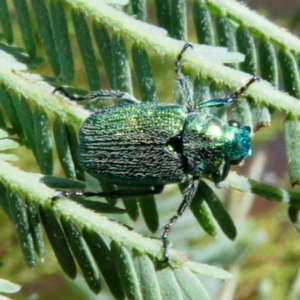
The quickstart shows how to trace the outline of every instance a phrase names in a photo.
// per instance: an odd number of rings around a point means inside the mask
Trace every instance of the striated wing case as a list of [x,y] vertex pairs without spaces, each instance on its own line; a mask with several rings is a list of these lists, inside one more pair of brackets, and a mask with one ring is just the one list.
[[156,185],[179,182],[186,180],[186,175],[183,168],[182,157],[178,150],[174,148],[170,142],[172,138],[181,134],[187,113],[183,107],[178,105],[167,105],[147,104],[131,105],[130,104],[117,106],[109,107],[94,113],[83,122],[80,131],[80,162],[85,171],[99,179],[122,185],[139,185],[143,186]]

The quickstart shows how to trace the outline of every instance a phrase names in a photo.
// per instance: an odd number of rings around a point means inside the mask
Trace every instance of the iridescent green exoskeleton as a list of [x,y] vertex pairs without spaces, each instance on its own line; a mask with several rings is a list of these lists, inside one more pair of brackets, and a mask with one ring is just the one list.
[[200,176],[210,176],[217,186],[227,177],[231,165],[237,164],[251,154],[251,136],[250,127],[241,125],[235,121],[225,123],[208,112],[205,108],[225,106],[233,101],[245,91],[258,78],[254,75],[247,84],[228,97],[217,99],[212,99],[195,106],[186,80],[181,70],[181,63],[182,55],[191,45],[187,43],[177,57],[175,68],[177,79],[185,104],[163,104],[141,103],[132,96],[124,92],[107,90],[96,91],[83,97],[72,96],[62,88],[57,88],[62,94],[72,100],[78,101],[90,99],[99,99],[116,98],[124,100],[124,104],[105,108],[94,112],[82,123],[80,130],[80,142],[79,161],[85,171],[98,179],[125,186],[140,186],[149,187],[144,191],[122,190],[96,193],[88,192],[62,192],[53,199],[79,195],[117,198],[121,197],[153,195],[161,192],[166,184],[190,181],[183,195],[183,200],[176,213],[165,227],[162,236],[165,261],[169,258],[167,249],[168,243],[168,234],[173,224],[191,202],[195,195]]

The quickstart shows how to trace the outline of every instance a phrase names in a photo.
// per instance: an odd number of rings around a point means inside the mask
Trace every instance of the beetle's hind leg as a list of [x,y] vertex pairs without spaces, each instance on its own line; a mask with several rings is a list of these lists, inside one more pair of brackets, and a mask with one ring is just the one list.
[[199,177],[194,177],[190,182],[188,186],[184,191],[184,196],[183,200],[177,210],[176,213],[169,221],[165,226],[164,229],[162,236],[162,240],[164,251],[164,259],[166,262],[169,260],[168,243],[169,245],[168,238],[168,234],[178,218],[182,215],[187,207],[188,207],[195,196],[199,183]]
[[154,195],[159,194],[163,191],[164,185],[160,185],[156,186],[151,187],[151,189],[147,190],[117,190],[105,192],[92,192],[70,191],[60,191],[60,193],[50,199],[53,201],[66,197],[66,198],[79,197],[94,197],[109,198],[115,200],[115,199],[131,197],[142,197]]
[[192,89],[187,79],[182,72],[182,66],[181,62],[183,54],[188,48],[192,48],[192,44],[186,43],[181,51],[178,55],[175,64],[176,81],[179,87],[179,89],[184,100],[184,106],[186,106],[189,111],[193,111],[194,110],[194,106]]
[[118,90],[102,90],[94,91],[84,96],[78,96],[71,94],[68,92],[62,87],[58,87],[52,92],[54,93],[58,92],[60,93],[69,99],[73,101],[77,101],[94,100],[105,100],[116,99],[121,100],[125,102],[134,104],[138,104],[141,102],[129,93]]

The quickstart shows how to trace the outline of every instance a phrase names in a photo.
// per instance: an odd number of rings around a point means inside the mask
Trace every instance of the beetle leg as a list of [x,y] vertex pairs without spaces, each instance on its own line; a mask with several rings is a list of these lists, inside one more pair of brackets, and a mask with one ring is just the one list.
[[230,170],[231,163],[229,162],[231,161],[224,161],[222,166],[221,169],[213,173],[212,172],[212,177],[216,187],[220,188],[221,187],[221,183],[226,179]]
[[183,98],[184,99],[184,103],[185,105],[189,111],[193,111],[194,107],[193,99],[192,90],[187,79],[182,72],[182,66],[181,61],[183,53],[190,47],[192,48],[192,44],[186,43],[180,53],[178,54],[177,59],[175,63],[175,66],[176,80]]
[[176,213],[169,221],[165,226],[164,229],[162,236],[162,240],[164,251],[164,259],[166,262],[169,260],[168,245],[169,244],[168,239],[168,234],[178,218],[184,213],[185,209],[189,206],[195,195],[199,184],[199,177],[193,177],[193,178],[190,182],[187,188],[185,189],[183,194],[184,196],[183,200],[178,208]]
[[84,196],[82,197],[100,197],[114,199],[132,197],[142,197],[149,196],[161,193],[164,187],[164,185],[160,185],[158,186],[153,186],[151,190],[140,191],[128,190],[117,190],[106,192],[92,192],[70,191],[62,191],[57,195],[51,198],[53,202],[54,201],[65,197],[67,198],[78,197]]
[[126,92],[125,92],[118,90],[102,90],[94,91],[84,96],[79,96],[73,95],[68,92],[62,87],[57,87],[52,93],[59,92],[63,95],[69,99],[73,101],[96,100],[102,100],[117,99],[133,104],[138,104],[141,102],[138,100],[133,96]]
[[213,99],[200,103],[199,106],[195,107],[198,109],[200,108],[213,107],[221,107],[225,106],[230,103],[237,99],[241,94],[243,94],[246,89],[253,83],[259,79],[260,78],[255,75],[253,75],[251,79],[247,82],[248,83],[237,90],[237,91],[230,95],[226,97],[217,99]]

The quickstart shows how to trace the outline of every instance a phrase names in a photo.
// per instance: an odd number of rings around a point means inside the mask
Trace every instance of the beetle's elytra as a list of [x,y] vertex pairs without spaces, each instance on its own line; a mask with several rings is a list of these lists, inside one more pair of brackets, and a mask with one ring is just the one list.
[[170,258],[167,250],[168,242],[168,234],[173,224],[191,202],[195,195],[200,177],[209,175],[217,186],[227,177],[231,165],[237,164],[251,154],[251,148],[250,127],[242,125],[235,121],[224,122],[209,113],[205,108],[225,106],[233,101],[245,91],[258,78],[254,75],[247,84],[228,97],[217,99],[212,99],[195,106],[185,78],[181,70],[181,61],[182,55],[191,45],[187,43],[177,57],[175,68],[178,83],[184,100],[184,105],[141,103],[132,96],[121,91],[102,90],[93,92],[83,97],[72,96],[60,87],[55,90],[72,100],[78,101],[90,99],[98,99],[117,98],[124,100],[124,104],[109,107],[93,112],[83,123],[80,128],[80,140],[79,161],[84,170],[98,179],[125,186],[143,186],[148,188],[145,192],[128,190],[95,193],[63,192],[53,199],[57,199],[66,196],[83,195],[88,196],[111,197],[142,196],[160,193],[166,184],[189,181],[189,185],[183,194],[183,200],[176,213],[165,227],[162,236],[165,261]]

